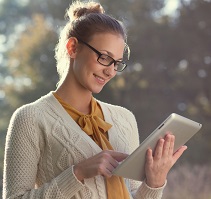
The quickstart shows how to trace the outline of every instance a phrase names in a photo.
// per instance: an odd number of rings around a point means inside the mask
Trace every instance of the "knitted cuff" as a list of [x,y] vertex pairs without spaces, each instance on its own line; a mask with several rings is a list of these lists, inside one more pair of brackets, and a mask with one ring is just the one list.
[[137,191],[136,195],[139,195],[141,199],[142,198],[150,198],[161,199],[163,194],[163,191],[167,183],[167,180],[166,180],[164,185],[162,187],[156,188],[152,188],[147,185],[145,181],[143,182]]
[[78,191],[84,187],[84,185],[78,180],[74,174],[73,170],[73,166],[71,167],[70,167],[61,173],[56,179],[57,185],[61,192],[64,196],[66,198],[70,198],[75,195]]

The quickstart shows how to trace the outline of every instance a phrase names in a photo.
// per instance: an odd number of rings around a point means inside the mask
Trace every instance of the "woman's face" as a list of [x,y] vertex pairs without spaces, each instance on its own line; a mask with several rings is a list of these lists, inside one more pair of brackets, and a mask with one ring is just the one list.
[[[116,75],[116,71],[114,69],[114,63],[109,66],[104,66],[100,64],[97,60],[98,56],[95,52],[86,45],[80,42],[77,51],[76,56],[73,61],[71,72],[76,83],[81,89],[90,91],[92,93],[99,93],[107,82],[108,82]],[[92,38],[88,43],[91,46],[103,54],[109,55],[111,57],[115,60],[122,61],[125,44],[123,39],[121,35],[117,34],[106,33],[102,34],[98,33],[100,34],[95,34]]]

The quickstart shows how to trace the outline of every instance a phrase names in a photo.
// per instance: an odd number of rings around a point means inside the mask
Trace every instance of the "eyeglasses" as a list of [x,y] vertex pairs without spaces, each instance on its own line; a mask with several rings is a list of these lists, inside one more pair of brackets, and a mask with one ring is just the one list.
[[119,61],[115,60],[111,57],[108,55],[100,53],[100,52],[93,47],[87,43],[81,40],[77,40],[80,42],[84,44],[96,53],[98,56],[97,60],[101,65],[106,66],[111,66],[114,62],[114,70],[120,72],[122,72],[127,66],[127,64],[123,61]]

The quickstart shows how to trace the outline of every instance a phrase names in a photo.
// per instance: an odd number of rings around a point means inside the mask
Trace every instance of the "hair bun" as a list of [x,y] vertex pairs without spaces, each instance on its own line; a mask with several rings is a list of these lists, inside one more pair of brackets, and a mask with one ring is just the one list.
[[66,13],[66,16],[68,16],[70,20],[75,20],[81,17],[82,16],[92,13],[104,13],[104,9],[103,8],[99,3],[93,2],[86,2],[74,1],[76,2],[72,3]]

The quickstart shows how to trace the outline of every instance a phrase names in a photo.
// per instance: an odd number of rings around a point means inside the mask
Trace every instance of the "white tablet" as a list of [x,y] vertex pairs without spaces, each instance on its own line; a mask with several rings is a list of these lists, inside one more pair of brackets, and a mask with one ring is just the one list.
[[145,162],[145,158],[147,149],[150,148],[153,150],[155,149],[157,142],[160,138],[164,138],[167,132],[171,132],[175,137],[175,141],[174,152],[176,151],[189,140],[192,136],[198,132],[202,125],[201,124],[184,117],[174,113],[172,113],[169,117],[156,128],[140,145],[137,149],[122,162],[114,169],[113,174],[114,175],[121,176],[125,178],[132,179],[140,181],[143,181],[145,177],[145,168],[144,170]]

